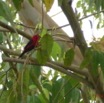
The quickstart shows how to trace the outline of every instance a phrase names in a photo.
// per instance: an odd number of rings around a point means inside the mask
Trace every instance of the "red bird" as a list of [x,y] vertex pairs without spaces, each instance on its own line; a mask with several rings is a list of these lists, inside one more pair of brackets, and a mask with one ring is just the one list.
[[19,58],[23,56],[25,53],[30,51],[39,45],[39,41],[40,37],[37,33],[36,35],[34,35],[24,48],[24,49],[20,56],[19,57]]

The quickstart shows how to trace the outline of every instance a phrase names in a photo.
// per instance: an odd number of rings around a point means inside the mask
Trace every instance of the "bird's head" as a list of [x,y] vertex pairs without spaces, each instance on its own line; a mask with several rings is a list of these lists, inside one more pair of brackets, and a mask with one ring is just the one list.
[[40,37],[39,34],[37,34],[32,37],[33,41],[39,41]]

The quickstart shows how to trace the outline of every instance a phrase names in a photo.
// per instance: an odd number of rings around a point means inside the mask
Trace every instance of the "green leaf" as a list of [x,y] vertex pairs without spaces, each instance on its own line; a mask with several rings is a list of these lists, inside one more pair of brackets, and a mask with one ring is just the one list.
[[85,57],[80,66],[81,70],[82,69],[85,67],[87,67],[91,60],[92,56],[92,52],[90,48],[87,50],[86,49],[85,56]]
[[100,52],[102,53],[99,53],[99,57],[100,55],[99,59],[100,65],[104,75],[104,53]]
[[49,58],[52,51],[53,44],[53,40],[52,36],[51,36],[48,34],[47,34],[43,36],[40,41],[41,48],[37,51],[37,59],[40,64],[45,64],[46,62]]
[[95,6],[98,11],[99,11],[102,3],[101,4],[101,0],[97,1],[99,0],[95,0]]
[[81,1],[78,1],[76,6],[79,8],[81,5]]
[[48,53],[44,50],[38,50],[37,53],[37,59],[40,64],[45,64],[46,62],[49,58],[49,57]]
[[71,93],[72,93],[70,102],[75,103],[79,103],[80,99],[80,91],[76,88],[74,88]]
[[49,82],[45,82],[44,84],[43,82],[43,87],[47,89],[49,91],[51,91],[52,87]]
[[92,65],[91,71],[94,76],[98,76],[98,71],[99,59],[99,55],[97,51],[93,51],[92,58],[91,62],[92,61],[91,63]]
[[4,17],[5,19],[11,23],[13,23],[13,20],[11,12],[9,6],[4,2],[0,0],[0,16]]
[[47,34],[43,36],[40,41],[41,49],[46,52],[49,57],[52,51],[53,44],[53,40],[52,36],[51,36],[48,34]]
[[32,90],[36,88],[37,88],[36,85],[31,85],[30,84],[29,89]]
[[51,51],[51,56],[56,60],[58,60],[61,54],[61,49],[59,45],[55,42],[53,44],[52,53]]
[[41,74],[41,67],[39,66],[31,66],[31,72],[35,73],[34,74],[34,76],[35,74],[38,79]]
[[[40,103],[46,103],[46,101],[44,99],[42,94],[39,94],[38,97],[39,98],[41,102],[37,102]],[[34,102],[33,101],[33,103],[34,103]]]
[[[50,97],[50,102],[48,103],[57,103],[61,100],[59,99],[64,99],[64,90],[62,88],[64,81],[64,80],[65,79],[61,78],[57,80],[57,78],[53,81],[51,94]],[[61,103],[63,103],[62,101]]]
[[32,96],[28,96],[27,101],[27,103],[42,103],[38,96],[39,95],[35,95],[33,94]]
[[64,0],[58,0],[58,6],[61,6],[62,5],[62,1]]
[[12,0],[15,6],[18,11],[21,9],[21,3],[24,1],[22,0]]
[[54,0],[43,0],[44,3],[46,8],[46,11],[49,11],[51,8],[53,4]]
[[26,96],[28,92],[29,82],[30,78],[29,73],[30,73],[30,69],[28,67],[28,66],[24,68],[27,69],[23,72],[22,70],[23,74],[23,83],[26,85],[22,87],[24,91],[24,95]]
[[74,58],[74,50],[73,49],[69,49],[65,54],[64,63],[66,66],[70,66],[71,65]]
[[41,34],[39,35],[44,36],[46,33],[47,35],[47,29],[43,28]]
[[33,0],[28,0],[32,7],[33,6],[34,8]]
[[[76,87],[72,87],[72,85],[71,85],[70,80],[68,82],[67,79],[65,79],[65,83],[66,85],[65,85],[64,90],[65,90],[65,94],[64,94],[65,95],[65,103],[79,103],[79,100],[80,100],[80,91]],[[67,84],[66,83],[67,83]]]

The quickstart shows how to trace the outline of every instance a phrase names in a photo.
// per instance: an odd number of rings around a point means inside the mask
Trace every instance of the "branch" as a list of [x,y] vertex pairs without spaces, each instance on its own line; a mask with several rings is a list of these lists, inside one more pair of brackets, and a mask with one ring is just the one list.
[[[52,63],[56,65],[58,65],[63,68],[67,70],[69,70],[76,73],[80,74],[80,75],[88,77],[88,72],[83,70],[79,70],[80,67],[75,65],[72,65],[69,67],[64,66],[64,64],[58,62],[50,61]],[[87,70],[86,67],[85,69]]]
[[0,46],[0,50],[1,50],[12,55],[14,55],[19,56],[20,54],[20,53],[10,50],[12,49],[7,49],[5,46],[1,45]]
[[[83,77],[76,74],[70,71],[68,71],[61,67],[57,65],[53,64],[49,62],[45,63],[47,64],[41,65],[39,64],[36,59],[33,59],[27,62],[27,64],[42,66],[47,66],[54,69],[59,71],[70,76],[75,79],[76,79],[81,82],[91,87],[92,87],[91,83],[89,82],[84,78]],[[25,59],[21,59],[11,58],[6,57],[2,59],[4,60],[2,61],[7,62],[11,62],[24,63],[25,61]]]
[[14,31],[14,28],[10,26],[5,23],[4,24],[1,20],[0,23],[0,27],[1,25],[4,29],[5,28],[11,32],[15,33],[15,30],[18,31],[16,32],[23,36],[27,38],[27,39],[31,39],[31,35],[28,34],[18,29],[15,29]]
[[67,0],[63,0],[62,3],[61,7],[63,11],[71,25],[72,29],[73,30],[76,43],[80,49],[84,57],[85,52],[87,48],[87,45],[84,37],[79,24],[77,19],[73,11],[72,7],[68,4]]
[[[85,77],[85,76],[88,77],[88,73],[87,72],[82,70],[83,71],[79,70],[79,67],[75,65],[69,66],[71,67],[66,67],[61,63],[56,62],[52,61],[48,61],[52,64],[57,65],[67,70],[69,70],[73,72],[77,73]],[[8,49],[5,47],[0,45],[0,50],[1,50],[12,55],[20,56],[19,55],[21,54],[15,51],[10,50],[12,49]],[[22,63],[24,62],[22,60],[18,60],[20,61],[16,61]]]
[[[77,74],[71,71],[68,71],[64,69],[66,68],[59,66],[61,65],[54,64],[50,62],[46,62],[48,63],[44,65],[47,66],[59,71],[72,77],[90,86],[92,85],[84,78],[85,77],[80,76]],[[0,45],[0,49],[3,51],[8,53],[12,55],[17,55],[17,56],[21,54],[17,52],[16,52],[6,48],[6,47]],[[24,63],[25,60],[18,59],[12,58],[3,58],[4,61],[12,62],[23,63]],[[36,62],[31,62],[27,64],[30,64],[35,65],[33,64],[38,65],[40,66],[40,64],[35,61]],[[72,69],[73,71],[78,71],[73,69]],[[34,60],[34,59],[33,58],[33,60]],[[79,74],[80,74],[81,73],[79,73]],[[78,73],[78,72],[77,72],[77,73]]]

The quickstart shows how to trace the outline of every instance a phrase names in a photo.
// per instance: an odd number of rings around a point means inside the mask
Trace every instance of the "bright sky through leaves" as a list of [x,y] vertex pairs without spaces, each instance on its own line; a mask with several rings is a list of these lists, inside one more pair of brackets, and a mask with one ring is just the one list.
[[[93,40],[93,36],[97,38],[104,36],[103,35],[103,33],[104,29],[97,30],[96,28],[97,24],[97,22],[99,21],[95,20],[96,19],[92,16],[88,18],[83,20],[82,30],[83,30],[85,38],[88,43],[92,41]],[[51,12],[48,12],[49,15],[54,17],[51,18],[60,26],[67,24],[68,24],[68,22],[64,14],[61,12],[59,11],[62,11],[58,5],[57,7],[58,4],[56,0],[55,1],[50,11]],[[67,26],[67,27],[62,28],[69,36],[73,36],[73,33],[70,27],[71,26]],[[76,2],[76,1],[74,0],[74,3],[73,1],[72,5],[75,10]],[[93,28],[91,29],[90,23],[89,20],[91,20],[93,24]],[[77,8],[78,12],[82,12],[82,10],[78,8],[78,10]],[[56,14],[55,16],[52,15]],[[58,14],[56,13],[60,13]]]

